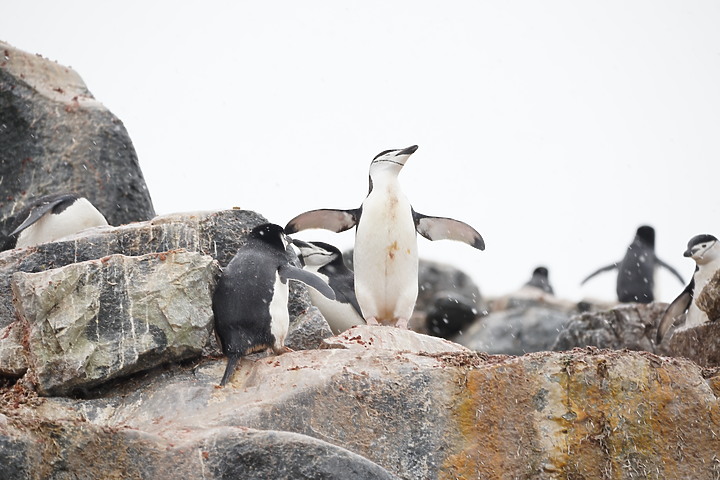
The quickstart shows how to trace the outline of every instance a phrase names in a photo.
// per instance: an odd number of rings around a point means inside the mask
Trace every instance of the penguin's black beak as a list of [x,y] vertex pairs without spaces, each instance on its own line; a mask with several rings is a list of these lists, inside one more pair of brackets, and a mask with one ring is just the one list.
[[413,145],[402,150],[397,153],[396,156],[403,155],[408,155],[412,154],[418,149],[418,145]]
[[292,243],[296,246],[302,248],[311,248],[311,245],[301,240],[297,239],[292,239]]
[[684,257],[692,257],[693,253],[692,249],[688,248],[683,254]]

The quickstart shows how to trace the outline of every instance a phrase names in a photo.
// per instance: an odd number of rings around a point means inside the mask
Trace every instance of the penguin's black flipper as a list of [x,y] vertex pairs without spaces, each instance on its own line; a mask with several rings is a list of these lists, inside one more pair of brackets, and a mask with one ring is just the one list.
[[674,274],[681,284],[685,284],[685,281],[677,270],[676,270],[671,266],[660,259],[660,258],[656,257],[656,262],[657,260],[658,265],[665,268],[673,274]]
[[305,270],[293,266],[289,264],[279,266],[278,272],[282,280],[292,279],[297,280],[313,288],[329,299],[334,300],[336,299],[333,291],[328,284],[324,282],[321,278],[314,274]]
[[227,365],[222,379],[220,383],[221,388],[225,385],[232,375],[241,356],[240,354],[229,354],[227,357]]
[[18,219],[23,218],[25,220],[13,230],[8,236],[14,236],[35,223],[43,216],[57,206],[65,202],[73,203],[78,197],[73,194],[60,194],[42,197],[37,201],[29,206],[18,215]]
[[585,284],[587,281],[599,274],[608,271],[619,268],[618,267],[618,263],[613,263],[613,264],[603,267],[595,271],[588,276],[583,280],[582,279],[581,285]]
[[660,344],[667,333],[675,323],[677,317],[687,312],[693,299],[693,291],[695,286],[694,277],[693,277],[688,285],[684,290],[666,309],[658,325],[656,340],[656,345]]
[[361,209],[344,210],[334,209],[319,209],[302,213],[289,221],[284,230],[286,234],[291,234],[300,231],[313,228],[324,229],[338,233],[349,229],[353,227],[358,223],[361,213]]
[[463,242],[477,249],[481,250],[485,250],[485,244],[481,235],[471,226],[463,222],[451,218],[443,217],[435,217],[424,215],[412,210],[412,214],[416,227],[416,231],[429,240],[434,241],[448,239]]

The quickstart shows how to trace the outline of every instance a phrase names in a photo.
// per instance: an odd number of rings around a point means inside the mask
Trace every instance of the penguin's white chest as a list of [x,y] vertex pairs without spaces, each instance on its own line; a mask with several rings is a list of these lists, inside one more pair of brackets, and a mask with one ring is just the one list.
[[289,317],[288,306],[289,289],[288,284],[282,282],[278,273],[276,271],[273,289],[273,294],[270,301],[269,309],[271,320],[270,330],[275,339],[275,344],[274,349],[277,351],[282,348],[289,329]]
[[[351,304],[329,299],[312,288],[309,288],[308,291],[312,302],[320,311],[334,334],[338,334],[354,326],[363,324],[365,323]],[[321,278],[328,284],[329,280],[327,276],[315,270],[308,269]]]
[[91,227],[107,225],[106,219],[88,200],[81,198],[59,214],[48,213],[19,234],[16,243],[16,248],[38,245],[44,243],[51,242],[66,236],[71,235]]
[[362,215],[358,225],[354,253],[355,284],[357,298],[365,318],[374,317],[379,320],[390,321],[399,318],[408,319],[412,313],[417,296],[418,286],[418,270],[417,237],[410,203],[403,193],[393,184],[386,188],[375,190],[368,196],[362,207]]

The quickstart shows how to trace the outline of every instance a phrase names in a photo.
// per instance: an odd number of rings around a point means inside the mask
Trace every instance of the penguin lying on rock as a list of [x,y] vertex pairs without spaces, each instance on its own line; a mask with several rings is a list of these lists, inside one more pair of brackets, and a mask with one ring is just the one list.
[[328,323],[332,331],[336,335],[354,326],[365,324],[354,290],[354,274],[344,263],[342,253],[335,246],[322,242],[304,242],[294,238],[293,243],[300,251],[300,255],[305,269],[318,275],[332,288],[335,295],[335,300],[331,300],[313,290],[308,291],[312,302],[316,306],[317,306]]
[[667,333],[678,321],[682,322],[682,314],[687,313],[684,321],[676,331],[680,331],[701,325],[715,319],[709,319],[706,313],[697,306],[697,299],[702,291],[720,267],[720,243],[715,236],[707,234],[694,236],[689,242],[683,256],[692,258],[696,263],[696,269],[690,282],[684,290],[667,308],[658,325],[656,344],[660,344]]
[[213,308],[216,330],[224,353],[228,358],[226,369],[220,384],[224,386],[231,376],[240,357],[272,348],[276,355],[288,351],[284,344],[289,327],[288,298],[289,294],[288,279],[301,281],[331,299],[335,298],[333,291],[320,277],[290,264],[291,260],[286,253],[288,242],[281,226],[266,223],[252,229],[245,245],[241,247],[223,271],[213,296]]
[[284,230],[288,234],[311,228],[320,228],[341,232],[356,226],[356,235],[353,260],[356,296],[364,318],[368,324],[392,323],[401,328],[406,328],[416,302],[418,291],[418,269],[417,232],[429,240],[451,239],[464,242],[480,250],[484,250],[485,246],[483,239],[477,231],[465,223],[449,218],[426,216],[415,211],[401,190],[397,177],[409,157],[418,149],[416,145],[404,149],[383,151],[372,160],[369,171],[370,177],[368,196],[359,208],[350,210],[322,209],[302,213],[289,221]]
[[109,225],[104,216],[85,198],[72,193],[46,195],[33,199],[16,217],[15,221],[10,226],[12,230],[3,246],[2,250],[32,246],[50,242],[92,227]]

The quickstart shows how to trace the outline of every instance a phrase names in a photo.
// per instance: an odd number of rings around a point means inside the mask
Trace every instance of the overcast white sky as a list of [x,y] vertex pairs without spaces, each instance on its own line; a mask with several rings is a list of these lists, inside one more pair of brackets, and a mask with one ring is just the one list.
[[[720,148],[720,3],[716,1],[494,1],[440,2],[414,1],[193,2],[5,1],[0,12],[0,40],[72,67],[83,77],[91,92],[123,121],[131,137],[158,213],[240,207],[252,209],[281,225],[300,212],[316,208],[355,208],[367,194],[367,171],[371,159],[382,150],[419,144],[399,179],[416,210],[429,215],[452,216],[473,225],[486,239],[485,253],[457,243],[419,240],[421,256],[454,264],[470,274],[485,295],[501,295],[522,285],[536,265],[547,265],[558,296],[575,300],[588,296],[614,300],[614,275],[607,273],[580,289],[579,280],[596,268],[621,258],[638,225],[649,224],[657,228],[657,254],[690,278],[695,264],[681,256],[689,237],[699,233],[719,234]],[[336,234],[317,231],[300,234],[306,240],[323,239],[344,248],[352,246],[354,231]],[[660,300],[671,301],[684,288],[668,274],[659,274]]]

